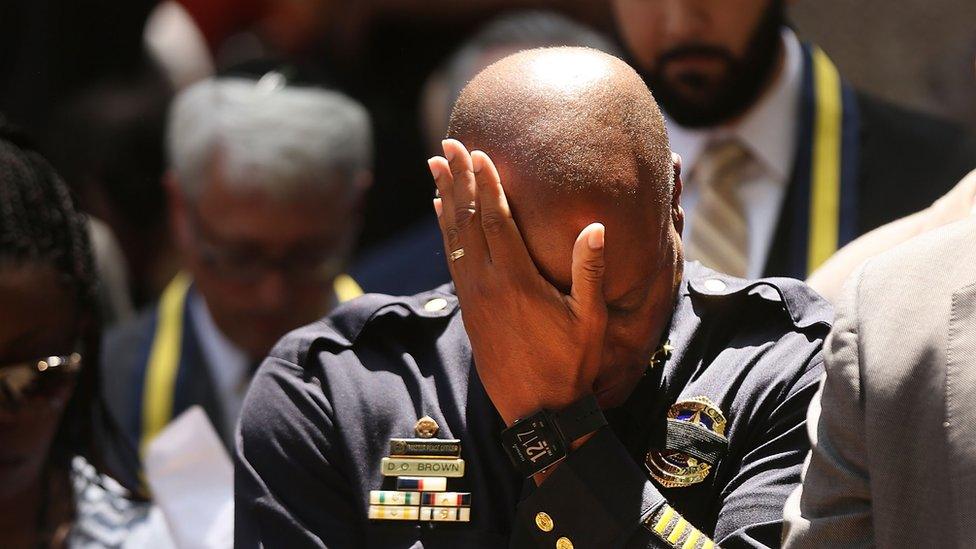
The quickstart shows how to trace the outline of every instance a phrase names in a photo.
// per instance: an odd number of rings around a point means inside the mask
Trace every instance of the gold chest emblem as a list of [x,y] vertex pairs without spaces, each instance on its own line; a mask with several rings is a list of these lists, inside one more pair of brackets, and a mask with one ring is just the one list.
[[429,416],[425,415],[416,422],[415,427],[415,434],[421,438],[433,438],[439,430],[439,427],[435,420]]
[[[645,464],[652,477],[662,486],[666,488],[686,487],[702,482],[710,473],[712,465],[680,451],[666,450],[652,450],[646,454]],[[724,438],[727,420],[717,406],[705,396],[701,396],[677,402],[670,407],[667,416],[669,420],[683,421],[709,431],[715,435]]]

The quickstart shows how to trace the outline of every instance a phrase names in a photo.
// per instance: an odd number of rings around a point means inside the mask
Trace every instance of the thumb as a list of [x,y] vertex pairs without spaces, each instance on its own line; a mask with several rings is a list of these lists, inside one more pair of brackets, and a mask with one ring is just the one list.
[[572,256],[572,278],[571,297],[577,306],[577,313],[586,313],[603,304],[603,280],[605,268],[604,256],[605,228],[602,223],[592,223],[582,230],[575,243]]

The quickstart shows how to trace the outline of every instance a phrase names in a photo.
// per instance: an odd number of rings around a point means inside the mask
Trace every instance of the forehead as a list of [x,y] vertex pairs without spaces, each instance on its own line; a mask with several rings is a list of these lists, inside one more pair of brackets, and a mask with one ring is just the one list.
[[71,351],[70,346],[77,334],[77,311],[74,292],[62,283],[57,271],[53,267],[29,265],[23,266],[0,265],[0,310],[9,321],[0,322],[0,360],[27,360],[43,354],[51,354]]
[[593,222],[603,223],[606,229],[605,246],[605,295],[608,301],[624,295],[645,283],[649,285],[661,263],[664,247],[664,221],[660,207],[643,199],[639,195],[627,198],[603,199],[563,198],[524,211],[513,205],[513,212],[530,254],[543,276],[562,291],[568,291],[571,286],[572,251],[580,231]]
[[205,183],[193,205],[196,214],[204,220],[207,227],[227,238],[237,238],[269,242],[280,242],[320,237],[325,238],[337,237],[349,230],[350,220],[354,208],[350,207],[348,188],[342,185],[309,185],[303,189],[294,189],[285,194],[270,193],[261,185],[251,182],[236,183],[227,181],[216,172]]

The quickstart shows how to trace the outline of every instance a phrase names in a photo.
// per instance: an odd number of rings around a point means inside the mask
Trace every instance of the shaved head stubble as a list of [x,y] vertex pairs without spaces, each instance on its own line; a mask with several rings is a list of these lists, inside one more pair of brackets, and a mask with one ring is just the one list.
[[[593,220],[614,225],[613,220],[593,219],[584,223],[580,216],[587,211],[606,210],[621,221],[631,217],[657,220],[656,230],[665,228],[673,202],[675,174],[663,116],[642,78],[625,62],[595,49],[562,47],[526,50],[505,58],[484,69],[462,91],[451,114],[448,136],[464,143],[471,150],[484,150],[496,163],[514,215],[534,258],[539,262],[540,239],[535,228],[553,228],[553,223],[570,223],[577,231]],[[630,223],[632,230],[645,223]]]

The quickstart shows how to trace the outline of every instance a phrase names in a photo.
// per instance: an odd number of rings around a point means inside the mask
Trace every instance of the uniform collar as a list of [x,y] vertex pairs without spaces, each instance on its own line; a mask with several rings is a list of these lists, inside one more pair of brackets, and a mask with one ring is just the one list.
[[[753,296],[771,302],[781,303],[796,329],[804,329],[819,323],[830,324],[832,320],[832,311],[815,291],[799,281],[786,278],[772,278],[752,280],[741,279],[713,271],[696,262],[686,262],[684,268],[684,274],[679,290],[679,298],[675,308],[675,316],[686,298],[708,302],[723,300],[740,296]],[[340,305],[330,317],[318,328],[322,330],[321,336],[334,343],[344,347],[351,347],[361,334],[366,325],[375,319],[387,315],[405,318],[411,316],[432,319],[449,317],[459,309],[453,283],[448,283],[430,291],[411,296],[390,296],[378,294],[367,294],[353,301]]]
[[663,366],[648,371],[635,386],[630,396],[617,410],[609,413],[619,422],[617,428],[627,430],[626,419],[643,421],[658,403],[654,398],[646,398],[661,387],[662,377],[669,364],[681,362],[700,345],[700,341],[694,343],[697,330],[706,320],[732,322],[729,317],[741,309],[743,299],[765,301],[772,305],[781,304],[783,311],[796,330],[801,331],[818,324],[829,326],[832,320],[832,310],[823,298],[799,280],[784,278],[749,280],[729,276],[709,269],[696,262],[686,262],[672,318],[669,338],[674,348],[671,358]]
[[714,128],[698,129],[685,128],[665,116],[672,149],[682,155],[683,173],[691,173],[704,148],[712,141],[730,137],[736,137],[777,181],[787,182],[791,175],[795,153],[797,121],[802,81],[802,50],[799,40],[791,29],[784,27],[781,32],[784,54],[783,66],[772,86],[765,93],[758,103],[734,124]]

